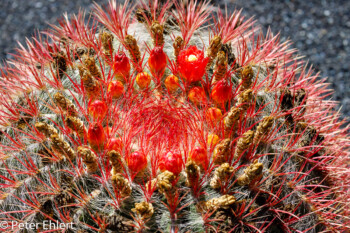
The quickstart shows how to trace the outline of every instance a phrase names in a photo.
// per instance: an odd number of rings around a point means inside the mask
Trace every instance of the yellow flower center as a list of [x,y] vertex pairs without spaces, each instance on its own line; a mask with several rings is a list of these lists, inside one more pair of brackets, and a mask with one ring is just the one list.
[[190,55],[188,58],[188,61],[191,62],[198,60],[196,59],[198,58],[194,55]]

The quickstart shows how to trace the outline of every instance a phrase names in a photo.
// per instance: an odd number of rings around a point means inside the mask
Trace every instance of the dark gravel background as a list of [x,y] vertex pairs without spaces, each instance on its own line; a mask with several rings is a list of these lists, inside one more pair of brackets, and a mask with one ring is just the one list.
[[[342,106],[342,111],[348,118],[350,115],[350,0],[344,0],[224,0],[212,0],[221,5],[228,4],[228,9],[240,8],[244,8],[244,14],[249,17],[254,16],[265,32],[269,26],[275,34],[280,32],[282,40],[290,39],[299,50],[302,55],[313,64],[316,70],[321,72],[321,77],[327,77],[335,92],[332,99],[338,100]],[[47,23],[56,23],[58,18],[60,18],[64,12],[73,13],[77,13],[80,8],[85,9],[91,9],[93,0],[0,0],[0,58],[1,60],[10,58],[18,41],[23,43],[25,37],[31,37],[37,29],[42,30],[49,28]],[[108,0],[99,0],[98,3],[104,4]]]

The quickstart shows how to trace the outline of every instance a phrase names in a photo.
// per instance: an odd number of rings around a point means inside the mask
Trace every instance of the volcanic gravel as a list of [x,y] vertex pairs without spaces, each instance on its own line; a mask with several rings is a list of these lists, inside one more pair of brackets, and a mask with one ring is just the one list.
[[[345,116],[350,117],[350,0],[233,0],[212,0],[223,7],[227,4],[229,10],[244,8],[243,13],[246,17],[254,17],[265,33],[269,26],[274,34],[280,33],[282,42],[289,39],[310,64],[313,64],[316,72],[321,72],[321,77],[328,77],[328,81],[335,91],[332,99],[339,101]],[[24,43],[26,37],[31,37],[39,30],[44,30],[48,28],[48,24],[57,24],[57,19],[62,17],[64,12],[77,13],[80,8],[88,10],[93,6],[93,0],[37,0],[33,1],[25,0],[0,0],[0,60],[12,58],[10,54],[15,52],[14,48],[17,46],[17,41]],[[95,1],[104,5],[107,0]]]

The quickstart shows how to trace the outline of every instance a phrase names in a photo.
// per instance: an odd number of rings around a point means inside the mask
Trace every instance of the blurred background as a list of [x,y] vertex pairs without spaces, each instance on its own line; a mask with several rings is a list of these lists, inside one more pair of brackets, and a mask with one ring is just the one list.
[[[228,11],[243,8],[243,14],[247,17],[254,17],[265,33],[269,26],[274,34],[280,33],[282,41],[290,39],[302,55],[312,64],[317,72],[321,71],[321,77],[328,77],[328,81],[335,91],[332,99],[339,101],[345,116],[350,117],[350,0],[344,0],[223,0],[212,0],[213,3],[222,7],[228,6]],[[44,30],[48,28],[48,24],[55,24],[64,12],[77,13],[80,8],[89,11],[93,6],[93,0],[0,0],[0,60],[11,58],[18,41],[23,44],[26,37],[32,37],[36,30]],[[106,4],[108,0],[95,0],[100,4]]]

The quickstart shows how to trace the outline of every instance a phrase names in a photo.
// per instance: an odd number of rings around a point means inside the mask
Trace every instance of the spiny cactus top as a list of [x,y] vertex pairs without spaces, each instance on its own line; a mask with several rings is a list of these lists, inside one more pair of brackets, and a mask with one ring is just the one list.
[[281,43],[269,32],[263,37],[250,18],[245,21],[238,10],[227,16],[206,2],[201,3],[191,0],[185,3],[152,0],[135,4],[118,5],[112,0],[105,9],[96,4],[91,20],[87,23],[83,13],[63,20],[51,30],[27,42],[27,48],[21,47],[16,58],[8,63],[3,70],[0,82],[0,219],[2,232],[136,232],[349,232],[350,199],[349,140],[347,131],[334,108],[336,103],[326,99],[330,92],[323,80],[306,67],[287,42]]

